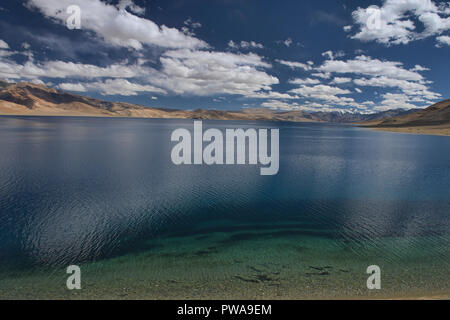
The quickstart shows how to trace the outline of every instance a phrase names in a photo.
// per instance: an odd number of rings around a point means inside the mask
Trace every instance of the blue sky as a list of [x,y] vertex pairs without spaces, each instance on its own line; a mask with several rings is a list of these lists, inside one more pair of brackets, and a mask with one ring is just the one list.
[[[30,81],[75,93],[111,101],[122,101],[156,107],[188,109],[203,108],[225,110],[260,107],[281,110],[371,112],[400,108],[424,107],[450,97],[448,82],[450,49],[450,2],[425,0],[352,1],[347,0],[331,1],[202,0],[154,1],[129,0],[113,1],[88,0],[29,0],[3,2],[0,6],[0,78],[13,82]],[[71,4],[77,6],[73,11],[66,11]],[[80,20],[74,19],[78,7]]]

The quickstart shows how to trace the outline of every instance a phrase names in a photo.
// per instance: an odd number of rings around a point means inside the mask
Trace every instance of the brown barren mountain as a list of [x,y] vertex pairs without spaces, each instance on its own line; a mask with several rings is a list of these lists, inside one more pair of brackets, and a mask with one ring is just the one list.
[[376,121],[366,122],[360,123],[361,125],[380,130],[387,131],[410,133],[426,134],[445,135],[450,136],[450,99],[447,99],[422,110],[405,115],[390,118]]
[[23,83],[11,84],[0,80],[0,115],[25,115],[48,116],[87,116],[110,117],[155,118],[178,118],[201,119],[236,120],[255,120],[307,122],[314,121],[321,121],[320,119],[302,111],[282,112],[261,109],[241,111],[228,111],[206,110],[202,109],[191,111],[170,109],[154,108],[126,103],[118,102],[108,102],[92,98],[85,97],[46,87],[42,85],[24,82]]

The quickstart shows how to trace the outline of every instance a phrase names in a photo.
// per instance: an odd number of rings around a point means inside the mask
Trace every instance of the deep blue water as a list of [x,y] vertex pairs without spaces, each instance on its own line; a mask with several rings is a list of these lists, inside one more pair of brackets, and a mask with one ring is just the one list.
[[[27,117],[0,117],[0,257],[3,267],[29,267],[35,265],[65,265],[72,262],[91,261],[141,250],[149,241],[162,235],[199,235],[214,231],[228,232],[250,228],[261,230],[274,223],[287,232],[295,225],[297,232],[354,244],[385,238],[436,237],[436,247],[448,247],[450,230],[450,137],[445,137],[377,132],[349,126],[325,124],[224,121],[203,121],[204,128],[280,128],[280,170],[276,176],[260,176],[259,166],[175,166],[169,158],[173,144],[169,139],[173,130],[180,127],[192,129],[193,120],[121,119]],[[436,260],[449,257],[436,256]]]

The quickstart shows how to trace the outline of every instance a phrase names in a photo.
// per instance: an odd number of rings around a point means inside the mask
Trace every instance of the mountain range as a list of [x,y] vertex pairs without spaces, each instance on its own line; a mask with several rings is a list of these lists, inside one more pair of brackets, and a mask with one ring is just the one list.
[[369,125],[373,125],[379,127],[394,127],[427,126],[436,126],[445,125],[450,123],[450,99],[447,99],[431,106],[425,109],[420,110],[412,113],[390,117],[383,119],[375,119],[366,123]]
[[10,83],[0,80],[0,115],[30,115],[53,116],[87,116],[112,117],[161,118],[211,119],[226,120],[254,120],[277,121],[306,122],[364,123],[370,126],[382,126],[397,125],[411,121],[419,125],[424,121],[428,123],[439,123],[443,121],[449,121],[449,115],[448,100],[442,102],[443,106],[447,106],[446,110],[440,111],[441,105],[430,107],[438,110],[434,113],[441,115],[442,119],[434,116],[426,117],[430,110],[415,109],[409,110],[399,109],[370,114],[331,112],[279,111],[260,108],[254,109],[247,109],[240,111],[224,111],[204,109],[192,110],[184,110],[157,108],[120,102],[109,102],[70,93],[47,87],[43,85],[26,82],[16,83]]
[[424,109],[411,113],[387,118],[364,122],[360,125],[378,130],[408,133],[442,135],[450,136],[450,99],[447,99]]

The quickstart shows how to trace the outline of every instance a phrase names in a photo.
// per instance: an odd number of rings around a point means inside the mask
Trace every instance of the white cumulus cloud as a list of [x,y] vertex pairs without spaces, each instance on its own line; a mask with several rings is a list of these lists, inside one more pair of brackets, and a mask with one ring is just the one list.
[[85,86],[79,83],[61,83],[56,87],[62,90],[80,92],[85,92],[87,91]]
[[[450,29],[450,21],[448,5],[436,5],[435,1],[427,0],[384,0],[381,8],[375,5],[364,8],[359,8],[352,13],[354,22],[359,26],[360,31],[351,37],[363,41],[375,41],[383,44],[390,45],[406,44],[412,41],[438,35]],[[418,20],[419,24],[415,23]]]
[[302,69],[308,71],[313,69],[310,63],[304,63],[291,61],[281,60],[277,59],[276,61],[281,64],[289,67],[292,69],[298,69],[296,68]]
[[339,84],[350,83],[352,80],[352,78],[344,77],[336,77],[329,83],[334,84]]
[[438,42],[437,46],[440,46],[445,45],[450,46],[450,36],[440,36],[436,38]]
[[9,49],[9,45],[3,40],[0,39],[0,49]]
[[134,12],[140,12],[137,6],[131,6],[131,1],[121,2],[118,7],[98,0],[28,0],[28,7],[32,8],[36,8],[40,11],[47,17],[64,24],[69,16],[66,12],[66,8],[72,5],[76,5],[80,7],[81,11],[81,29],[92,31],[109,43],[114,45],[133,48],[138,50],[143,48],[143,44],[171,48],[200,48],[208,46],[205,42],[194,37],[187,35],[175,28],[171,28],[163,25],[159,26],[152,21],[138,16],[124,9],[129,7]]
[[239,48],[246,49],[253,49],[251,48],[263,49],[264,47],[263,45],[254,41],[242,41],[239,43],[235,42],[232,40],[231,39],[228,43],[228,45],[230,48],[237,49],[241,49]]
[[323,65],[318,68],[319,71],[326,73],[350,73],[375,76],[386,76],[394,79],[413,80],[417,81],[423,79],[423,76],[419,72],[404,69],[402,62],[384,61],[361,55],[354,59],[345,61],[341,60],[327,60]]
[[179,94],[191,94],[203,96],[218,94],[222,94],[251,95],[262,90],[270,91],[272,85],[280,83],[278,79],[266,73],[263,69],[271,67],[271,65],[263,61],[261,57],[253,53],[245,54],[238,54],[222,52],[201,51],[184,49],[165,52],[160,59],[162,66],[161,70],[151,75],[151,81],[158,86]]

